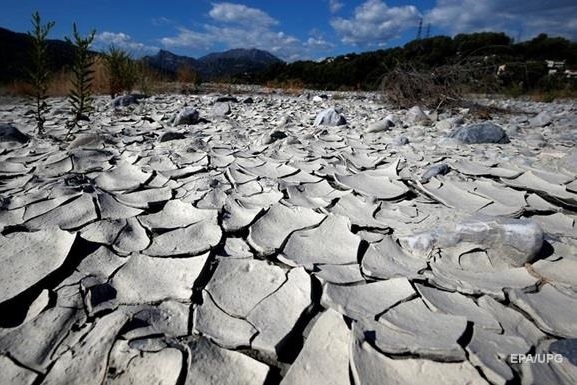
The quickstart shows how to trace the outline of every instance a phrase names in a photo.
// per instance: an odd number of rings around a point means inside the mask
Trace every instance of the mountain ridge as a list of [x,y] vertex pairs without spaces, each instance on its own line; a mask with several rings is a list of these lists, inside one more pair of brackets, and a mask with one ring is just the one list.
[[[195,70],[200,76],[202,80],[211,80],[228,77],[234,77],[254,74],[265,70],[274,64],[285,63],[280,59],[266,51],[253,48],[236,48],[221,52],[213,52],[196,59],[188,56],[178,55],[166,50],[161,50],[155,55],[144,56],[140,60],[148,64],[153,68],[171,77],[176,77],[177,70],[182,66],[188,66]],[[32,48],[32,38],[26,33],[15,32],[0,26],[0,69],[0,84],[22,79],[26,77],[25,69],[30,59],[29,54]],[[53,73],[73,64],[74,58],[74,47],[65,41],[56,39],[49,39],[47,43],[50,68]]]

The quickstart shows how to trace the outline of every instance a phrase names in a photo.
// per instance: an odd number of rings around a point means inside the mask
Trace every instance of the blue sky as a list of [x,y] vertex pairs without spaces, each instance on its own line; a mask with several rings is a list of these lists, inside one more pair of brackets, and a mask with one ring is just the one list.
[[432,35],[482,31],[504,31],[514,38],[529,39],[542,32],[577,40],[577,2],[573,0],[387,0],[240,0],[236,1],[198,0],[155,1],[145,0],[42,0],[2,0],[0,26],[19,32],[30,30],[30,15],[37,9],[45,21],[53,19],[57,23],[50,37],[59,39],[70,34],[74,21],[85,34],[91,29],[97,30],[95,49],[104,49],[112,45],[127,49],[137,56],[153,53],[160,49],[195,57],[232,48],[258,48],[266,50],[288,61],[303,59],[318,59],[351,52],[359,52],[401,45],[415,38],[419,19],[424,18],[423,35],[430,22]]

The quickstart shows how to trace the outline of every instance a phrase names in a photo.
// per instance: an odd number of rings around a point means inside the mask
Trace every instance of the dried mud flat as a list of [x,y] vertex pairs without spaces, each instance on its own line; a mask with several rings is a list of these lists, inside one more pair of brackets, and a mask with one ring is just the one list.
[[[234,97],[161,95],[114,107],[107,98],[96,98],[92,122],[83,122],[70,142],[57,141],[65,136],[66,102],[54,98],[45,128],[52,137],[39,138],[29,133],[34,124],[26,106],[3,99],[0,109],[0,204],[0,383],[13,384],[548,384],[577,383],[577,149],[577,109],[573,103],[543,104],[502,100],[498,104],[521,112],[495,116],[482,123],[466,108],[435,116],[418,110],[393,110],[372,94],[347,94],[334,98],[254,94]],[[545,363],[516,362],[519,355],[541,356],[562,357]]]

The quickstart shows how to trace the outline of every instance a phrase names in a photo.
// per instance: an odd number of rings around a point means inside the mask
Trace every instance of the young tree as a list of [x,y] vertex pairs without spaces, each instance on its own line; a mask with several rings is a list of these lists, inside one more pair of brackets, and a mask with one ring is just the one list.
[[47,37],[50,31],[56,24],[52,21],[43,25],[38,10],[32,15],[33,30],[28,33],[32,38],[31,66],[27,70],[28,80],[31,87],[31,95],[34,101],[35,113],[38,134],[42,135],[44,132],[44,123],[45,121],[44,114],[49,110],[46,102],[48,86],[48,79],[50,74],[48,60],[47,41]]
[[92,98],[91,93],[94,70],[92,68],[94,58],[89,49],[94,39],[95,33],[94,29],[85,37],[81,36],[75,23],[73,25],[73,40],[66,36],[66,41],[75,46],[75,57],[72,69],[73,76],[72,85],[69,96],[69,102],[72,107],[73,117],[69,125],[69,132],[77,125],[79,121],[89,119],[86,115],[92,108]]

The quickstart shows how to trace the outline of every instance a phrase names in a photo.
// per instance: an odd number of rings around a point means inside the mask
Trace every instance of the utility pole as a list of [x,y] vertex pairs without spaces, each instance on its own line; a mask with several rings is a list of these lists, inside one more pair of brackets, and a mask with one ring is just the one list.
[[431,23],[427,23],[426,32],[426,39],[429,39],[430,37]]
[[419,21],[417,35],[416,39],[419,40],[421,40],[422,34],[423,18],[420,18]]

